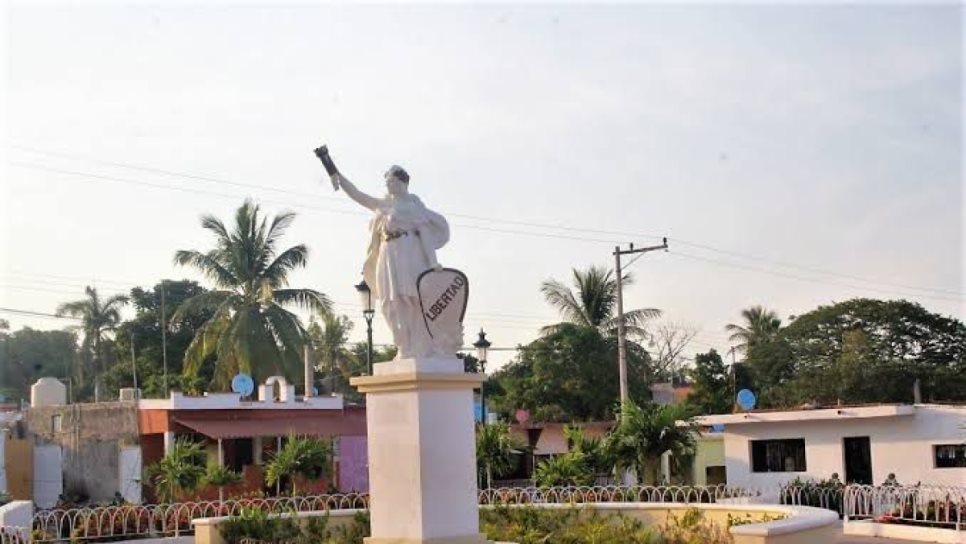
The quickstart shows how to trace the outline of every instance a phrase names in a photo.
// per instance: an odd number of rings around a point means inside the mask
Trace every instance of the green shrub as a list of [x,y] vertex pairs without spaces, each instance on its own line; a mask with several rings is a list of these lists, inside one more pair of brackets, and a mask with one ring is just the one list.
[[520,544],[637,544],[656,544],[660,542],[655,532],[645,527],[642,522],[620,515],[601,515],[593,511],[569,508],[561,509],[498,506],[492,509],[480,510],[481,530],[489,539],[499,541],[510,541]]
[[266,544],[363,544],[363,539],[370,535],[369,516],[367,511],[355,514],[351,525],[329,529],[329,515],[312,517],[305,520],[304,527],[300,526],[299,521],[294,512],[273,518],[266,511],[255,509],[243,509],[241,515],[233,517],[218,526],[218,530],[227,544],[255,543]]

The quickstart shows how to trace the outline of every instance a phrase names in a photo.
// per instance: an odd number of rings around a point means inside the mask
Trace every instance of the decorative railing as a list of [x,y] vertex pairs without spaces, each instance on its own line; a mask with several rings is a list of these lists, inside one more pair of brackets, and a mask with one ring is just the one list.
[[30,542],[29,533],[26,528],[16,527],[0,527],[0,544],[27,544]]
[[[870,519],[883,523],[903,523],[966,530],[966,487],[936,486],[869,486],[855,485],[831,487],[812,486],[785,486],[769,491],[727,486],[627,486],[605,485],[581,487],[503,487],[479,490],[478,499],[480,505],[624,502],[710,503],[733,502],[749,502],[815,506],[839,512],[849,520]],[[334,494],[310,496],[239,499],[150,505],[127,505],[45,510],[33,514],[32,535],[25,530],[0,527],[0,544],[50,543],[60,541],[92,542],[187,535],[193,533],[192,520],[199,518],[239,515],[243,509],[255,509],[276,513],[369,508],[368,494]]]
[[257,509],[272,513],[368,508],[368,494],[333,494],[310,496],[239,499],[148,505],[126,505],[44,510],[33,515],[33,542],[51,542],[64,540],[81,541],[103,541],[135,538],[180,536],[194,532],[190,521],[200,518],[239,515],[243,509]]
[[855,520],[870,519],[879,523],[914,525],[959,530],[966,530],[966,487],[954,486],[921,485],[913,486],[880,486],[850,485],[845,488],[844,497],[844,511],[846,520]]
[[722,486],[608,486],[528,488],[510,487],[486,489],[479,492],[479,505],[501,504],[622,502],[664,502],[687,503],[714,503],[725,499],[746,498],[758,495],[758,493],[741,488]]
[[844,501],[843,497],[846,487],[845,485],[825,486],[814,484],[804,485],[784,485],[779,487],[778,503],[782,504],[817,507],[834,511],[838,513],[841,518],[844,514]]

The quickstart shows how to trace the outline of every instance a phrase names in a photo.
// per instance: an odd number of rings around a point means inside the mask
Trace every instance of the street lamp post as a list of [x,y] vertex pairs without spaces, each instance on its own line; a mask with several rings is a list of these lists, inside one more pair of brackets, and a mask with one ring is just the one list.
[[[486,334],[481,327],[478,339],[473,345],[476,349],[480,367],[480,373],[485,375],[485,369],[487,361],[488,349],[492,344],[486,338]],[[485,397],[484,386],[481,382],[480,390],[481,410],[483,423],[486,424],[486,418]]]
[[373,308],[371,291],[364,279],[358,284],[354,286],[358,293],[363,307],[363,315],[366,321],[367,327],[367,368],[369,376],[373,375],[373,350],[372,327],[372,323],[375,312]]

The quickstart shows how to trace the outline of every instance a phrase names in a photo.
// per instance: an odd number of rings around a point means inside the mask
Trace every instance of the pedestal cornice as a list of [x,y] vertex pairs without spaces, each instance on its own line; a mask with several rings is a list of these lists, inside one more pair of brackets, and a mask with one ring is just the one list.
[[402,391],[411,391],[429,389],[472,389],[480,387],[484,376],[480,374],[470,373],[409,372],[404,373],[354,377],[350,379],[350,384],[354,386],[362,393],[372,393]]

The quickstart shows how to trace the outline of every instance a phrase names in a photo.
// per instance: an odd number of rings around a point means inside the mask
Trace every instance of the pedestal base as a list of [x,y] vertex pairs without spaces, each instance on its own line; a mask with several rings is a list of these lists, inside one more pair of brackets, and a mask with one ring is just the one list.
[[377,364],[373,376],[353,378],[350,383],[366,394],[371,526],[372,532],[366,544],[482,544],[488,541],[479,532],[478,494],[476,484],[475,438],[472,390],[481,385],[482,375],[463,373],[462,360],[452,359],[410,359]]
[[493,544],[492,541],[488,541],[483,533],[475,536],[425,539],[386,538],[368,537],[364,539],[364,544]]

